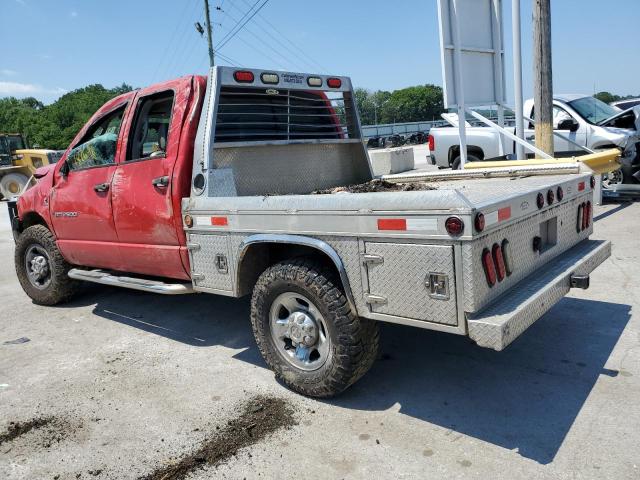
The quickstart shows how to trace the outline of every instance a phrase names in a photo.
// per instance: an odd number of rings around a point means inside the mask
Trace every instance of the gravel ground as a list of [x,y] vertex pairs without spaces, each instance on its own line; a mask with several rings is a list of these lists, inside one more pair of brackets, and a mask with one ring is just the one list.
[[502,353],[481,349],[462,337],[392,325],[382,327],[382,355],[367,376],[335,401],[316,401],[295,395],[276,382],[255,348],[248,319],[248,301],[206,295],[172,298],[90,285],[73,303],[55,308],[35,307],[21,291],[13,270],[13,245],[4,202],[0,207],[0,479],[118,479],[157,478],[186,467],[185,478],[267,478],[294,479],[445,478],[640,479],[640,362],[638,253],[640,204],[597,207],[596,237],[614,240],[613,256],[591,276],[591,290],[577,291],[563,300]]

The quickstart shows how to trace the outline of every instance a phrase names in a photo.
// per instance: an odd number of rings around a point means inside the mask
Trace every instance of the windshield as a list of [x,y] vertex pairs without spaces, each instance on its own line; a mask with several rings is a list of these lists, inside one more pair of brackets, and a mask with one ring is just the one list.
[[593,124],[597,124],[615,115],[621,111],[593,97],[584,97],[568,103],[574,110],[588,122]]

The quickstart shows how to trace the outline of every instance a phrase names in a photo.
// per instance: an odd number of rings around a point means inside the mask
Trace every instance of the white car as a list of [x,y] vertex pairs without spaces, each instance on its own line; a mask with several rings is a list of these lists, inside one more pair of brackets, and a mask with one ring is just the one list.
[[[554,130],[575,143],[593,150],[598,150],[617,147],[624,151],[623,160],[626,167],[622,173],[627,177],[632,174],[633,166],[639,162],[635,144],[640,141],[640,106],[624,111],[609,105],[591,96],[576,94],[554,96],[553,104],[554,122]],[[468,127],[467,131],[468,161],[478,161],[500,156],[499,142],[502,141],[504,155],[515,153],[515,142],[501,135],[495,130],[489,127]],[[460,153],[458,131],[457,127],[431,128],[429,140],[431,163],[442,168],[460,168]],[[565,139],[554,136],[554,143],[556,155],[580,149]],[[535,143],[534,126],[531,122],[525,122],[525,139],[531,143]],[[524,103],[524,116],[535,119],[534,100],[530,99]],[[514,127],[507,127],[510,131],[514,132]]]

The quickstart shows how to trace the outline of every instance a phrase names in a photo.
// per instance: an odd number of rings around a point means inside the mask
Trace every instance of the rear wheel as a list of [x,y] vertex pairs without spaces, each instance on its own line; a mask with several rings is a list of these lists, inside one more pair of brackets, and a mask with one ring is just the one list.
[[29,179],[26,175],[19,173],[10,173],[0,178],[0,192],[4,198],[9,199],[21,193],[27,184]]
[[357,317],[330,270],[309,258],[281,262],[267,269],[260,277],[254,289],[251,306],[251,320],[256,341],[264,359],[280,380],[293,390],[312,397],[330,397],[343,391],[365,374],[374,362],[378,348],[379,335],[376,322]]
[[[451,168],[454,170],[456,170],[460,169],[461,163],[461,158],[458,154],[458,156],[454,158]],[[473,162],[480,161],[480,158],[472,154],[467,154],[467,162]]]
[[17,239],[15,253],[15,268],[20,283],[24,291],[36,304],[45,305],[55,305],[69,300],[77,290],[78,282],[68,277],[68,272],[71,267],[63,258],[55,243],[55,239],[52,233],[43,225],[34,225],[24,230]]

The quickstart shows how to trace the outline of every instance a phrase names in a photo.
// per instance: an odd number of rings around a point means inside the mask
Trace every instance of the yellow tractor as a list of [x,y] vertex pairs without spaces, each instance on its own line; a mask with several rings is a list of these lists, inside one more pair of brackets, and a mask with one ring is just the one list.
[[60,151],[41,149],[28,149],[24,137],[20,134],[16,134],[0,133],[0,199],[4,198],[8,200],[10,198],[20,194],[27,185],[31,177],[37,168],[57,162],[61,155]]

